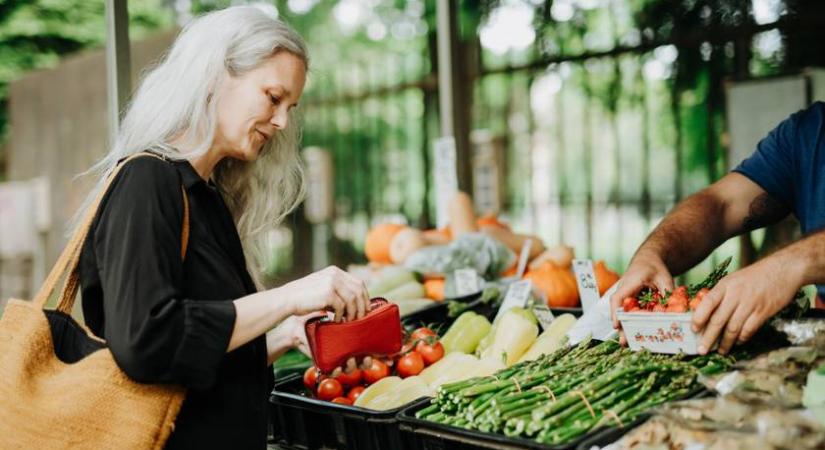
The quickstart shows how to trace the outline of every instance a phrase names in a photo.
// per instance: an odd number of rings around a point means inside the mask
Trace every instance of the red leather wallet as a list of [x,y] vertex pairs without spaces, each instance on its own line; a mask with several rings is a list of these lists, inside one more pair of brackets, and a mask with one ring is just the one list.
[[329,372],[344,364],[348,358],[369,355],[389,355],[400,351],[402,344],[402,331],[398,306],[382,298],[373,298],[371,302],[371,308],[365,317],[349,322],[336,323],[324,317],[310,319],[304,326],[315,365],[323,372]]

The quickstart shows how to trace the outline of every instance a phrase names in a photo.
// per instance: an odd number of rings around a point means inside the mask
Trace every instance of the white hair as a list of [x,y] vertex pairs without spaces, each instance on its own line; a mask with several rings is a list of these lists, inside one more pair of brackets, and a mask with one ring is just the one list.
[[[300,58],[308,69],[308,53],[302,38],[289,26],[254,6],[236,6],[209,13],[192,20],[181,32],[172,46],[158,64],[145,74],[125,113],[118,136],[107,155],[88,171],[99,176],[100,180],[87,199],[81,211],[85,210],[102,187],[105,176],[122,158],[150,149],[172,159],[189,159],[203,155],[208,151],[216,133],[216,100],[211,95],[225,78],[240,76],[254,69],[278,52],[286,51]],[[247,266],[259,286],[263,261],[259,260],[258,238],[262,232],[276,225],[301,202],[304,194],[303,168],[299,154],[300,126],[297,113],[291,111],[287,126],[263,146],[255,163],[249,163],[225,157],[214,170],[213,178],[232,213],[247,256]],[[178,149],[169,144],[174,140],[184,149]]]

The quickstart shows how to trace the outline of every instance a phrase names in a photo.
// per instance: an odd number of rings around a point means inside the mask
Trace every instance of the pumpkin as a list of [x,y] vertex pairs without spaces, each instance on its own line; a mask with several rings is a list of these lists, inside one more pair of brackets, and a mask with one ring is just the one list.
[[540,267],[548,261],[561,268],[570,268],[572,265],[572,261],[575,257],[574,251],[571,247],[564,245],[558,245],[548,249],[534,259],[529,265],[530,269],[535,269]]
[[413,228],[408,227],[396,232],[390,243],[389,255],[392,262],[396,264],[400,264],[404,262],[408,256],[428,244],[425,240],[421,231]]
[[550,262],[546,262],[538,268],[530,271],[526,274],[524,278],[530,280],[534,286],[545,294],[548,307],[575,307],[579,305],[579,297],[577,285],[574,275],[568,268],[562,268],[557,266]]
[[501,273],[501,277],[507,277],[516,276],[517,274],[518,264],[518,260],[511,265],[511,266],[506,269]]
[[445,300],[445,279],[432,279],[424,282],[425,297],[433,300],[440,301]]
[[600,295],[603,295],[619,280],[620,276],[615,272],[609,269],[604,262],[601,260],[595,263],[594,267],[594,271]]
[[393,238],[400,231],[405,228],[403,225],[395,224],[381,224],[372,228],[366,236],[365,245],[365,254],[370,262],[391,264],[390,253],[390,245]]

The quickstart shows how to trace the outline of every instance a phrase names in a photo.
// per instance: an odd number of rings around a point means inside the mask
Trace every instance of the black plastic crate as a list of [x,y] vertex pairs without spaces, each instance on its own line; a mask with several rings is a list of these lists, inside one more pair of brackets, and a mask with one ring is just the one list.
[[623,427],[614,427],[602,428],[591,433],[579,443],[575,450],[585,450],[598,449],[611,444],[622,438],[626,434],[633,430],[647,421],[651,416],[646,414],[639,417],[632,422],[627,424]]
[[415,417],[416,412],[430,405],[430,399],[422,399],[403,409],[398,413],[399,427],[403,449],[408,450],[471,450],[504,449],[555,450],[573,450],[592,434],[590,432],[565,444],[555,445],[546,445],[528,439],[508,437],[500,434],[488,433],[440,424],[420,419]]
[[398,428],[397,414],[403,407],[387,411],[376,411],[319,400],[307,396],[301,375],[297,374],[277,382],[270,398],[270,419],[272,423],[274,443],[282,447],[292,449],[310,449],[389,450],[402,449]]

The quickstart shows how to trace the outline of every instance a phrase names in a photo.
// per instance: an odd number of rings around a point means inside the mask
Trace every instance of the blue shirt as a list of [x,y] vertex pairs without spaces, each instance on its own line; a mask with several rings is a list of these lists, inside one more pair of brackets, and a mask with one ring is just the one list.
[[[782,122],[761,141],[752,155],[741,163],[733,170],[744,175],[759,185],[771,196],[785,204],[800,222],[802,234],[809,234],[825,228],[825,103],[817,102],[806,109],[795,113]],[[818,290],[821,296],[825,291],[825,286],[819,285]]]

